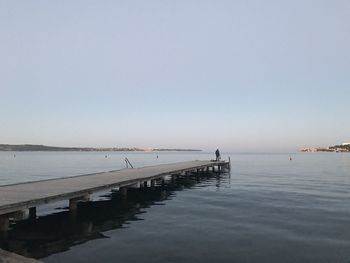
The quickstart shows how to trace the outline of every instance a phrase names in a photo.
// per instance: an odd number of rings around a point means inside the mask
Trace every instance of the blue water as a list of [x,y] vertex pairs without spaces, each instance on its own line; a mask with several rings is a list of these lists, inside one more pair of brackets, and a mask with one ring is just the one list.
[[[83,204],[77,218],[72,218],[66,208],[66,204],[53,204],[41,211],[37,220],[19,222],[13,225],[9,235],[0,242],[1,247],[28,256],[39,258],[45,262],[238,262],[350,262],[350,154],[322,153],[295,153],[289,161],[290,154],[228,154],[232,161],[231,173],[194,175],[188,178],[183,178],[152,189],[132,190],[126,201],[117,193],[102,193],[91,202]],[[0,184],[4,184],[118,169],[124,167],[123,159],[126,155],[135,166],[139,166],[195,159],[210,159],[214,156],[209,153],[159,153],[158,160],[155,153],[109,153],[106,159],[104,153],[16,153],[16,158],[10,153],[0,153]]]

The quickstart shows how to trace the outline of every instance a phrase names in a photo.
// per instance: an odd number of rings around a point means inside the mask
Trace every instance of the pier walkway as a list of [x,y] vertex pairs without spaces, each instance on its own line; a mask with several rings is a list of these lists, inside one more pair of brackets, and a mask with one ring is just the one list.
[[36,217],[36,207],[47,203],[64,200],[69,200],[69,206],[70,210],[75,210],[79,201],[88,201],[92,193],[105,190],[114,189],[126,194],[128,188],[132,187],[135,188],[154,186],[159,180],[164,180],[166,176],[186,175],[192,172],[216,171],[220,171],[225,168],[230,169],[230,162],[224,161],[190,161],[188,162],[182,162],[131,169],[126,169],[114,171],[56,179],[0,186],[0,231],[6,231],[9,226],[9,219],[19,217],[26,215],[29,217]]

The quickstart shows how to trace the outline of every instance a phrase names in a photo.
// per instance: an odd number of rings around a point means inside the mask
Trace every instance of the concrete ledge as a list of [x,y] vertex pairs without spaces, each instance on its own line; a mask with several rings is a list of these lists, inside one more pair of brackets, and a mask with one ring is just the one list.
[[4,250],[0,249],[0,263],[41,263],[41,261],[24,257]]

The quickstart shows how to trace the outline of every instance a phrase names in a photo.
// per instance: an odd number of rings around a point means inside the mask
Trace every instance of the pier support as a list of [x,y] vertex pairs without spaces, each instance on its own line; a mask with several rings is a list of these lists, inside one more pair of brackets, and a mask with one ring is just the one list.
[[156,183],[156,180],[151,180],[151,187],[155,187]]
[[37,215],[36,214],[36,207],[33,207],[29,208],[29,219],[32,220],[36,219]]
[[8,231],[10,223],[9,224],[9,219],[8,215],[1,215],[0,218],[0,232],[4,232]]
[[29,218],[29,209],[24,209],[26,210],[20,210],[13,213],[11,213],[11,218],[12,218],[17,221],[24,220]]
[[73,198],[69,200],[69,210],[72,211],[76,211],[78,206],[78,203],[84,201],[90,201],[91,199],[91,195],[89,194],[84,195],[79,197]]
[[128,188],[126,187],[121,187],[123,188],[119,188],[121,189],[119,190],[123,197],[126,197],[127,196]]
[[111,189],[111,192],[116,192],[120,190],[120,187],[113,187],[115,188]]
[[140,188],[141,187],[141,183],[139,180],[137,183],[127,186],[129,188]]
[[143,183],[144,187],[150,187],[151,185],[151,180],[148,180]]
[[121,202],[123,206],[126,206],[127,205],[128,195],[128,188],[126,187],[121,187],[119,191],[121,195]]

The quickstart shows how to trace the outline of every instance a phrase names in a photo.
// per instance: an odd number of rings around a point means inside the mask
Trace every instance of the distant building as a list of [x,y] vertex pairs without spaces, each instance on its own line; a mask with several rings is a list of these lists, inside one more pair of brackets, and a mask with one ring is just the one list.
[[345,142],[347,143],[342,143],[342,146],[345,146],[350,145],[350,142]]
[[317,148],[311,147],[307,147],[309,148],[302,148],[301,151],[304,152],[318,152],[319,149]]
[[299,151],[304,152],[335,152],[335,149],[331,148],[318,148],[311,147],[307,148],[303,148]]

